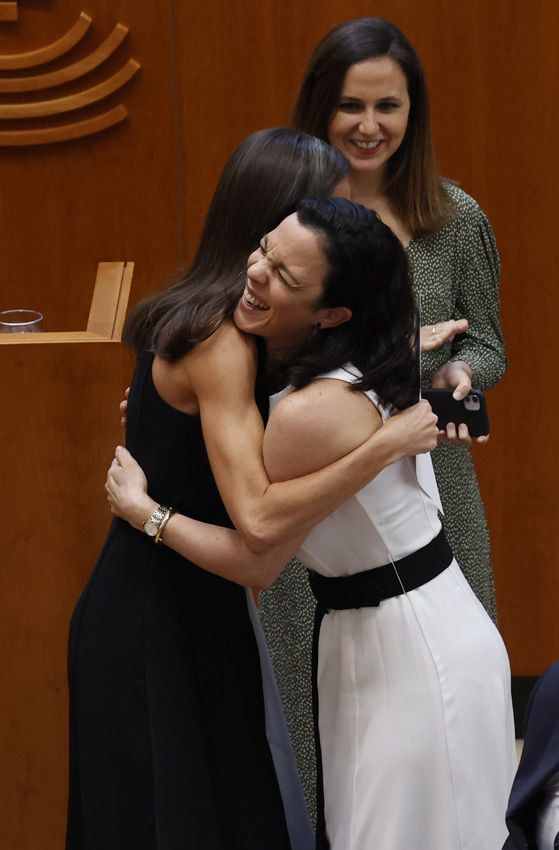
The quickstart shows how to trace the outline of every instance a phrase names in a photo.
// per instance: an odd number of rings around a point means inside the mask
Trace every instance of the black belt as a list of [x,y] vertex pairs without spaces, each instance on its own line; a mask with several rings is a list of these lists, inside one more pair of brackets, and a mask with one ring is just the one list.
[[309,570],[309,578],[311,589],[318,603],[325,611],[355,609],[366,607],[376,607],[384,600],[395,597],[421,586],[437,576],[450,565],[453,556],[443,531],[424,547],[395,562],[396,571],[392,562],[366,571],[346,576],[326,577]]
[[317,767],[317,850],[326,850],[329,846],[325,828],[323,779],[318,717],[318,694],[317,681],[319,633],[323,617],[330,610],[345,610],[379,606],[382,601],[395,597],[424,585],[443,572],[453,560],[453,555],[442,529],[438,536],[421,549],[392,563],[348,576],[326,577],[309,570],[308,572],[311,589],[318,603],[314,623],[312,669],[313,673],[313,709]]

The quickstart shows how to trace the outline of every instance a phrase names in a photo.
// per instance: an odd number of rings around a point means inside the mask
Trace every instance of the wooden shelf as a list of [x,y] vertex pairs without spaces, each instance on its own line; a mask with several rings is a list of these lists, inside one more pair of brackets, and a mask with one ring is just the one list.
[[126,314],[134,266],[134,262],[101,262],[98,267],[87,327],[85,331],[22,333],[0,333],[0,345],[23,345],[77,343],[119,343]]

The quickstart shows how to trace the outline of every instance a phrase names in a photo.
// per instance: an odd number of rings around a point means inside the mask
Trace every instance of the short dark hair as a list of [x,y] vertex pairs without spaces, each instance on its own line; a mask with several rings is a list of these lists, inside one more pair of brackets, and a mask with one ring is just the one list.
[[410,111],[406,133],[401,145],[388,162],[388,192],[397,210],[414,234],[436,232],[451,216],[450,202],[437,171],[432,142],[428,91],[424,71],[415,49],[402,32],[393,24],[380,18],[362,17],[344,22],[326,34],[316,47],[305,73],[293,114],[293,126],[327,141],[329,125],[339,102],[346,73],[352,65],[370,59],[389,57],[399,65],[406,78],[410,104]]
[[418,400],[419,379],[417,353],[414,349],[417,330],[417,315],[406,255],[398,239],[374,212],[344,199],[334,198],[306,198],[297,205],[297,216],[301,224],[316,231],[324,241],[325,251],[330,268],[324,283],[324,293],[317,306],[345,306],[352,310],[352,318],[347,322],[314,334],[303,347],[288,354],[288,361],[284,367],[290,383],[297,388],[304,386],[318,376],[351,363],[361,371],[362,377],[352,388],[360,390],[374,389],[384,401],[403,409]]
[[211,202],[196,255],[190,267],[176,285],[144,300],[131,311],[124,328],[124,341],[137,352],[148,349],[170,362],[179,359],[197,343],[211,335],[224,319],[232,315],[244,286],[244,271],[249,254],[255,250],[264,234],[274,229],[304,195],[328,195],[349,172],[347,160],[329,145],[302,132],[287,128],[274,128],[256,132],[245,139],[235,150],[225,166]]

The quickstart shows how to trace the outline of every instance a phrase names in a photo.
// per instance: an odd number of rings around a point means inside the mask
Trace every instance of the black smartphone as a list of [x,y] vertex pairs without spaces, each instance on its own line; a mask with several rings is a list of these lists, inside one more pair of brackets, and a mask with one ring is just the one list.
[[454,422],[457,428],[459,424],[464,423],[468,426],[470,436],[477,437],[489,434],[489,421],[485,397],[483,391],[473,388],[464,399],[459,401],[453,398],[453,390],[447,389],[430,388],[421,390],[421,396],[429,402],[434,412],[438,417],[438,429],[445,430],[448,423]]

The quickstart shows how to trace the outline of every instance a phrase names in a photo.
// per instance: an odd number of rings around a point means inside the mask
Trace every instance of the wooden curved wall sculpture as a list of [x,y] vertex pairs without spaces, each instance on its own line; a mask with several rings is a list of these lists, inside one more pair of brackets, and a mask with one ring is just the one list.
[[26,53],[9,55],[0,55],[0,70],[19,70],[38,66],[56,59],[70,51],[83,37],[89,28],[92,21],[91,17],[82,11],[77,21],[61,38],[47,46]]
[[58,127],[33,130],[0,131],[0,147],[26,146],[71,140],[95,134],[124,120],[128,114],[126,109],[122,104],[92,118]]
[[98,85],[84,91],[61,98],[39,102],[15,104],[0,104],[0,119],[42,117],[50,115],[56,115],[81,108],[101,100],[119,89],[136,73],[140,66],[135,60],[131,59],[117,72],[112,76]]
[[[99,84],[62,97],[39,101],[0,104],[0,119],[30,119],[56,116],[88,107],[106,98],[124,86],[139,70],[140,65],[135,59],[129,59],[124,66]],[[0,77],[0,93],[21,93],[46,89],[62,85],[80,78],[98,68],[116,51],[127,35],[128,27],[118,23],[108,37],[90,54],[78,61],[54,71],[25,77]],[[125,119],[128,113],[123,105],[119,106],[90,118],[53,127],[10,130],[0,130],[0,147],[25,146],[66,141],[97,133]],[[0,71],[33,68],[67,54],[83,38],[93,19],[83,11],[74,26],[59,39],[44,47],[27,53],[0,56]]]
[[112,55],[125,38],[128,32],[128,28],[121,24],[117,24],[114,30],[97,49],[80,61],[53,72],[28,77],[0,78],[0,92],[22,92],[38,90],[54,87],[79,78],[102,64],[108,57]]
[[18,11],[17,2],[0,2],[0,21],[13,21],[17,20],[18,16]]

